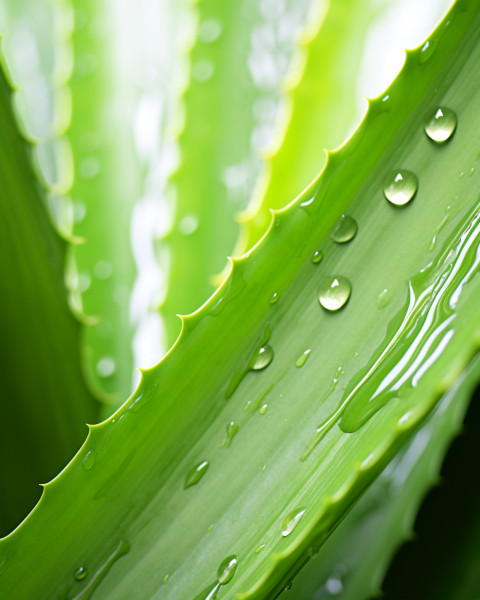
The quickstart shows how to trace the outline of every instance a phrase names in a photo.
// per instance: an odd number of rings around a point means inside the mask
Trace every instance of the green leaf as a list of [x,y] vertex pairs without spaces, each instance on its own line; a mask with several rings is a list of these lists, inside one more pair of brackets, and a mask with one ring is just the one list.
[[[374,18],[379,13],[378,2],[371,0],[333,0],[328,3],[325,16],[319,11],[318,17],[308,23],[300,46],[304,63],[299,65],[288,89],[290,106],[288,123],[284,125],[283,140],[278,140],[267,155],[263,175],[250,206],[242,217],[242,230],[237,250],[240,254],[253,247],[267,230],[271,217],[270,209],[281,209],[301,193],[319,173],[325,163],[326,155],[324,148],[334,148],[340,145],[358,117],[358,104],[355,90],[367,32]],[[305,71],[300,75],[302,67]]]
[[[272,65],[281,59],[291,62],[294,28],[284,21],[302,16],[306,2],[291,2],[283,7],[286,14],[276,17],[257,2],[226,2],[222,0],[202,0],[198,5],[198,28],[195,41],[190,54],[191,78],[183,99],[184,123],[178,140],[179,164],[170,181],[170,193],[173,197],[174,215],[171,230],[165,238],[159,241],[159,252],[168,252],[168,289],[160,310],[165,323],[168,343],[174,343],[181,325],[175,315],[192,312],[208,299],[214,290],[212,279],[225,267],[226,257],[232,253],[239,231],[239,226],[234,217],[238,211],[245,209],[261,167],[252,138],[258,128],[257,112],[261,106],[275,104],[281,95],[279,74]],[[258,68],[259,56],[271,68],[255,74],[250,65],[255,60]],[[279,43],[281,26],[286,39]]]
[[[401,542],[412,536],[413,524],[420,504],[426,493],[438,480],[441,463],[452,439],[459,433],[474,387],[480,379],[480,364],[478,355],[465,372],[439,402],[435,410],[426,423],[407,445],[402,449],[320,549],[319,553],[305,567],[295,579],[290,598],[294,600],[320,600],[329,598],[333,595],[339,600],[343,600],[375,597],[379,594],[383,578],[393,554]],[[398,597],[412,597],[414,590],[418,595],[418,580],[411,575],[412,569],[401,569],[401,579],[410,581],[410,596],[403,591]],[[424,595],[432,587],[424,585]],[[460,552],[457,544],[455,553]],[[458,590],[458,578],[455,584]]]
[[[422,50],[409,52],[403,71],[385,95],[372,103],[363,123],[346,146],[331,155],[322,176],[288,209],[277,213],[269,235],[247,256],[234,262],[230,277],[200,311],[183,319],[183,334],[161,364],[145,372],[134,396],[108,422],[92,428],[88,440],[66,470],[47,486],[39,505],[22,526],[0,544],[2,592],[11,599],[39,596],[85,599],[95,591],[97,598],[193,598],[217,588],[218,598],[275,598],[309,557],[423,421],[477,353],[480,340],[479,278],[476,274],[479,242],[478,147],[470,132],[480,128],[478,76],[480,11],[477,0],[460,0]],[[393,169],[409,169],[419,180],[413,202],[401,207],[388,203],[383,190]],[[318,306],[318,291],[329,276],[347,277],[352,285],[351,296],[342,310],[330,313]],[[455,131],[446,144],[435,144],[425,133],[424,124],[441,106],[454,110],[459,118]],[[330,235],[345,212],[358,222],[357,236],[345,244],[335,243]],[[228,444],[226,427],[233,422],[240,427]],[[316,250],[323,251],[323,262],[312,263],[311,257]],[[312,350],[302,367],[295,363],[307,349]]]
[[[135,106],[136,94],[128,69],[131,65],[125,57],[124,47],[129,43],[125,32],[114,28],[112,36],[108,32],[118,13],[114,4],[85,0],[76,4],[74,33],[72,37],[74,57],[73,73],[70,83],[72,103],[72,119],[67,133],[73,156],[75,177],[70,193],[78,216],[73,232],[86,240],[84,244],[75,247],[73,260],[78,272],[76,278],[81,284],[75,292],[84,312],[95,317],[97,322],[84,329],[84,350],[88,376],[97,388],[110,396],[110,402],[117,403],[131,392],[133,366],[132,361],[132,327],[129,316],[130,294],[135,274],[132,252],[129,242],[132,208],[140,193],[133,142],[132,120]],[[123,60],[112,67],[112,56],[117,56]]]
[[0,532],[7,533],[26,515],[40,495],[39,482],[48,480],[65,465],[86,435],[85,421],[94,422],[98,417],[96,402],[87,388],[81,371],[79,349],[80,326],[70,313],[64,281],[64,258],[66,245],[54,231],[46,210],[47,192],[40,185],[32,167],[31,147],[20,134],[12,109],[12,92],[2,72],[0,76],[0,119],[2,130],[0,145],[0,184],[2,191],[0,202],[0,270],[2,274],[0,286],[0,328],[2,332],[1,356],[2,372],[2,414],[0,436],[0,454],[2,458],[0,485]]

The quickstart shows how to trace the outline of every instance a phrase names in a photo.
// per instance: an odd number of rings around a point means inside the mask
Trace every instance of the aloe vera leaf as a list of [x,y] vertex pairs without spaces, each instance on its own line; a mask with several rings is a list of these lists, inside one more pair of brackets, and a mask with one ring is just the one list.
[[305,189],[321,170],[326,160],[325,148],[335,148],[342,143],[358,117],[358,104],[355,90],[366,36],[370,26],[380,10],[379,3],[371,0],[330,0],[324,20],[318,20],[316,30],[310,27],[301,46],[304,57],[304,72],[302,76],[297,75],[288,91],[291,107],[282,142],[277,141],[266,157],[262,178],[247,210],[241,217],[242,228],[236,254],[241,254],[253,246],[267,230],[271,219],[270,209],[282,208]]
[[[79,280],[84,286],[76,290],[84,312],[96,318],[96,323],[84,328],[84,351],[87,375],[92,383],[113,405],[130,394],[132,383],[132,327],[129,317],[130,294],[135,275],[133,258],[129,240],[132,208],[140,193],[131,125],[136,98],[123,48],[129,41],[128,35],[114,27],[121,9],[116,2],[97,2],[93,0],[75,2],[75,27],[72,38],[74,57],[74,65],[70,86],[72,101],[72,119],[67,133],[73,155],[75,178],[70,193],[79,216],[74,227],[75,235],[85,238],[85,243],[75,247],[73,256]],[[115,62],[115,56],[120,56],[121,62]]]
[[[237,568],[218,590],[218,598],[275,598],[309,557],[310,547],[320,545],[469,364],[478,351],[480,319],[479,282],[476,275],[478,239],[478,148],[470,133],[477,125],[480,7],[472,0],[458,1],[423,49],[409,52],[405,66],[384,97],[372,102],[364,122],[346,146],[331,155],[323,174],[293,205],[277,213],[270,232],[249,255],[233,262],[231,277],[199,311],[183,319],[183,334],[160,365],[142,372],[142,381],[132,398],[108,421],[91,429],[88,440],[68,467],[46,487],[40,502],[26,522],[0,544],[2,590],[12,599],[37,595],[84,598],[95,591],[97,598],[193,598],[217,585],[217,569],[227,557],[238,556]],[[384,179],[397,165],[414,170],[420,182],[414,200],[404,208],[390,205],[383,196]],[[317,290],[329,273],[345,276],[353,282],[352,295],[343,310],[332,314],[320,309]],[[458,124],[448,143],[436,146],[425,134],[423,122],[439,104],[456,109]],[[334,243],[329,236],[342,213],[347,211],[360,225],[355,239],[346,245]],[[226,426],[233,421],[240,428],[229,445]],[[311,263],[312,252],[320,246],[325,258],[319,265]],[[312,351],[302,368],[294,365],[306,348]],[[78,582],[73,575],[81,566],[90,574]],[[267,340],[275,355],[268,366],[269,350],[258,352]],[[250,371],[263,361],[263,371]]]
[[[443,462],[438,486],[431,491],[422,504],[414,525],[415,536],[401,548],[393,560],[382,587],[386,598],[393,600],[408,597],[420,598],[429,596],[443,600],[452,598],[463,600],[479,598],[480,589],[479,564],[480,515],[478,510],[480,495],[480,490],[477,479],[470,476],[475,471],[480,442],[476,430],[480,421],[480,389],[477,388],[464,421],[462,435],[456,439]],[[411,575],[408,580],[403,579],[405,571]]]
[[[211,279],[225,267],[226,256],[232,253],[240,229],[233,215],[246,206],[250,192],[258,176],[260,165],[252,144],[256,121],[254,110],[257,101],[272,100],[275,95],[270,89],[276,85],[271,56],[262,81],[257,81],[248,63],[258,59],[252,46],[258,37],[266,47],[278,33],[268,29],[275,17],[270,19],[261,12],[266,9],[258,2],[241,2],[227,3],[222,0],[202,0],[198,5],[198,25],[197,40],[191,51],[191,79],[184,96],[185,121],[178,142],[180,164],[170,180],[170,192],[174,199],[174,217],[170,232],[160,243],[160,247],[167,247],[169,252],[168,289],[160,308],[166,329],[166,337],[170,344],[176,339],[181,325],[175,315],[189,313],[205,302],[214,290]],[[309,0],[284,3],[284,9],[293,14],[308,5]],[[322,4],[324,0],[313,0],[313,4]]]
[[[441,464],[452,440],[459,432],[475,386],[480,379],[480,364],[478,356],[441,400],[425,424],[404,447],[367,491],[315,556],[296,577],[289,597],[293,600],[320,600],[334,596],[340,600],[370,598],[379,595],[383,578],[396,548],[412,534],[414,521],[421,502],[426,493],[438,480]],[[410,580],[411,586],[415,588],[415,577],[411,576],[411,570],[402,570],[402,578]]]
[[70,312],[63,276],[66,244],[56,235],[48,216],[46,206],[46,191],[40,186],[32,166],[31,147],[20,134],[13,115],[11,90],[2,73],[0,79],[0,118],[2,125],[0,172],[1,189],[0,248],[1,292],[0,296],[2,343],[1,357],[2,371],[2,413],[0,437],[0,455],[2,459],[0,487],[0,529],[4,534],[16,526],[32,507],[40,495],[39,483],[51,478],[71,457],[87,434],[85,421],[94,422],[98,418],[97,405],[87,388],[82,374],[79,352],[79,325]]

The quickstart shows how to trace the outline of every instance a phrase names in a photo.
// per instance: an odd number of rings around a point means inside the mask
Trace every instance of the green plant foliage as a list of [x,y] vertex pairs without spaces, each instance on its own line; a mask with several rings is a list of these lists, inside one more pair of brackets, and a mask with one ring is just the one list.
[[[0,544],[2,593],[13,600],[32,596],[66,598],[142,598],[275,598],[429,414],[477,353],[480,336],[479,281],[477,275],[479,234],[478,147],[470,133],[480,127],[478,79],[480,10],[476,0],[460,0],[422,49],[409,52],[402,73],[384,95],[371,103],[365,120],[346,146],[330,155],[322,176],[289,208],[276,214],[269,233],[249,255],[234,261],[230,277],[200,311],[183,318],[183,334],[161,364],[144,372],[136,393],[107,423],[92,427],[88,439],[68,468],[47,486],[38,506],[23,525]],[[439,106],[453,110],[458,120],[451,120]]]
[[95,387],[105,393],[112,403],[116,403],[128,396],[131,390],[133,369],[131,351],[132,329],[129,317],[130,294],[135,274],[131,249],[129,243],[132,208],[139,195],[139,184],[132,138],[133,134],[132,121],[136,97],[124,51],[127,41],[113,26],[117,14],[115,3],[84,0],[75,4],[75,19],[72,40],[74,56],[73,74],[70,83],[72,103],[72,119],[67,133],[74,161],[75,177],[70,193],[77,217],[73,233],[84,238],[85,243],[74,248],[73,254],[77,283],[76,296],[81,308],[87,315],[95,317],[95,323],[84,329],[84,351],[88,374]]
[[[412,535],[413,523],[420,503],[427,490],[438,481],[439,469],[448,446],[460,430],[474,387],[479,380],[480,365],[478,356],[469,366],[464,374],[444,396],[427,422],[393,460],[321,548],[317,556],[308,563],[295,579],[290,596],[291,600],[322,600],[334,597],[340,600],[377,597],[380,592],[382,581],[392,555],[398,544]],[[418,589],[415,579],[409,576],[412,586]],[[426,598],[428,589],[432,585],[424,586]],[[458,579],[456,585],[458,591]]]
[[[273,103],[281,91],[275,88],[278,75],[270,72],[263,83],[263,90],[248,64],[257,59],[254,42],[272,31],[274,19],[266,17],[259,2],[225,2],[221,0],[202,0],[198,5],[198,26],[195,43],[191,52],[191,77],[183,99],[185,120],[178,142],[180,163],[170,182],[174,216],[171,231],[159,243],[161,248],[166,245],[169,249],[168,288],[161,309],[169,343],[173,343],[179,332],[180,324],[176,314],[191,312],[207,300],[214,290],[211,279],[224,268],[227,255],[231,254],[239,231],[234,215],[245,207],[258,175],[260,166],[252,141],[256,123],[255,108],[263,101]],[[290,3],[290,13],[300,13],[299,7],[308,3],[303,0]],[[314,0],[313,4],[323,4],[323,0]]]
[[263,175],[248,210],[241,217],[242,231],[237,250],[241,254],[251,248],[267,230],[271,218],[270,209],[281,209],[301,193],[320,172],[326,160],[325,148],[334,148],[340,145],[358,117],[355,89],[367,31],[378,11],[378,2],[371,0],[330,1],[325,15],[309,24],[300,47],[305,61],[303,74],[297,73],[287,89],[291,106],[283,140],[278,140],[267,156]]
[[40,186],[32,167],[31,147],[17,130],[12,110],[12,92],[2,72],[0,79],[0,121],[2,125],[0,172],[1,188],[0,246],[1,292],[0,296],[2,387],[2,415],[0,437],[2,464],[0,484],[0,532],[6,533],[16,526],[32,507],[40,494],[39,482],[48,480],[66,464],[86,434],[85,422],[94,422],[98,417],[96,403],[85,385],[80,366],[79,345],[79,325],[70,312],[64,281],[64,267],[65,243],[56,234],[47,215],[47,191]]

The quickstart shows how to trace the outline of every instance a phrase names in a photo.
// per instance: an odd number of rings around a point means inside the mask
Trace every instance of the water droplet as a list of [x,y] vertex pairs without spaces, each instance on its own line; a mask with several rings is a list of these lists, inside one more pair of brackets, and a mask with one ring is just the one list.
[[207,19],[201,23],[199,29],[199,40],[204,43],[211,43],[217,40],[221,34],[222,30],[222,25],[218,20],[214,19]]
[[110,377],[115,371],[116,366],[113,357],[103,357],[97,362],[96,369],[97,372],[100,377]]
[[243,409],[243,412],[248,412],[249,409],[252,403],[252,401],[250,400],[248,400],[245,405]]
[[266,470],[266,465],[263,465],[262,468],[262,472],[265,472]]
[[279,294],[276,292],[274,292],[270,299],[270,303],[273,304],[277,303],[279,299]]
[[97,176],[100,171],[100,163],[97,158],[91,157],[87,157],[80,162],[79,167],[79,173],[81,178],[88,180],[92,179]]
[[324,280],[318,291],[318,300],[323,308],[329,311],[336,311],[343,307],[347,302],[351,294],[352,287],[350,282],[346,277],[340,276],[331,276]]
[[192,78],[196,81],[200,83],[206,82],[213,76],[214,72],[214,66],[212,62],[205,59],[201,59],[194,63],[192,70]]
[[210,532],[213,530],[214,525],[212,524],[209,526],[207,531]]
[[336,224],[330,236],[332,240],[338,243],[345,243],[353,239],[357,233],[358,227],[356,221],[351,217],[347,215],[342,214]]
[[284,519],[282,523],[282,536],[285,537],[291,534],[298,524],[303,517],[307,509],[298,509],[293,511],[287,515]]
[[377,298],[377,302],[376,303],[379,310],[383,309],[390,301],[390,293],[388,289],[383,289],[380,293]]
[[260,552],[265,548],[265,544],[262,544],[255,549],[255,553],[259,553]]
[[209,461],[203,461],[190,469],[187,474],[185,478],[184,485],[184,489],[188,488],[195,485],[203,478],[209,467]]
[[180,221],[178,226],[179,230],[182,234],[187,236],[193,234],[198,228],[199,222],[198,224],[198,219],[196,215],[191,214],[183,217]]
[[95,265],[93,269],[93,274],[99,279],[106,279],[111,276],[113,270],[112,266],[110,262],[106,260],[99,260]]
[[265,415],[268,409],[268,405],[266,404],[264,404],[259,410],[259,414],[261,415]]
[[74,576],[75,580],[80,581],[84,580],[86,577],[88,573],[87,574],[87,570],[85,567],[81,566],[74,572]]
[[274,355],[273,350],[270,345],[266,344],[266,345],[261,347],[258,351],[256,355],[253,359],[253,365],[251,368],[254,370],[261,370],[265,368],[270,364],[272,360]]
[[163,584],[167,584],[167,583],[169,579],[169,574],[166,574],[163,579],[162,582],[163,580]]
[[457,123],[457,117],[454,111],[445,107],[438,107],[434,112],[434,114],[427,119],[425,123],[425,131],[428,137],[435,142],[441,144],[448,140],[454,133]]
[[232,579],[235,574],[237,567],[238,563],[238,559],[236,555],[231,555],[223,560],[218,568],[217,573],[218,581],[221,585],[225,585]]
[[384,193],[387,199],[393,204],[399,206],[403,206],[412,200],[418,188],[418,179],[414,173],[405,169],[399,169],[389,173],[384,182]]
[[419,63],[424,63],[429,60],[433,53],[435,49],[437,41],[436,40],[427,40],[422,47],[418,56]]
[[92,449],[88,451],[83,460],[83,466],[84,470],[88,471],[88,470],[92,469],[96,459],[96,453],[95,449]]
[[239,426],[233,421],[231,421],[227,426],[227,447],[228,447],[232,444],[233,439],[238,432],[239,430]]
[[296,363],[295,363],[298,368],[302,367],[306,362],[310,355],[311,351],[311,349],[307,349],[297,358]]
[[470,177],[474,174],[475,170],[475,169],[473,166],[469,171],[468,176]]
[[329,577],[329,578],[326,583],[325,586],[327,590],[330,595],[337,595],[341,593],[343,589],[343,585],[341,581],[341,580],[336,577]]
[[284,591],[288,591],[291,590],[293,584],[294,583],[290,582],[284,587]]
[[321,262],[323,258],[323,254],[321,251],[317,250],[315,250],[311,258],[312,263],[317,264]]

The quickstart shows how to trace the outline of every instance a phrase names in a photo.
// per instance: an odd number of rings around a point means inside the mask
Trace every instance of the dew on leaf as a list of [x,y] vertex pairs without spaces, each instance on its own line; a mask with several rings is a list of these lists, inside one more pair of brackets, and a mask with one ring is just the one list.
[[166,584],[168,582],[169,578],[169,574],[166,574],[163,579],[162,582],[163,580],[163,584]]
[[265,415],[268,409],[268,405],[266,404],[263,404],[259,410],[259,414],[261,415]]
[[262,551],[265,547],[265,544],[263,544],[259,545],[255,550],[255,554],[256,552],[257,554]]
[[377,308],[381,310],[382,309],[387,306],[390,300],[390,293],[388,289],[384,289],[378,294],[376,305],[377,303]]
[[270,300],[270,304],[274,304],[278,302],[279,298],[279,294],[276,292],[274,292],[271,297]]
[[402,206],[410,202],[414,197],[418,187],[418,179],[416,175],[410,171],[405,169],[398,169],[389,173],[384,182],[384,186],[383,190],[386,197],[389,202],[397,206]]
[[317,250],[312,254],[312,255],[311,259],[312,263],[317,264],[321,262],[323,258],[323,254],[321,251]]
[[306,349],[297,359],[295,365],[296,363],[296,367],[300,368],[301,367],[305,364],[310,355],[311,351],[311,349]]
[[184,485],[184,489],[188,488],[195,485],[203,478],[209,467],[209,461],[204,460],[189,470],[185,478]]
[[227,447],[229,447],[230,446],[232,442],[234,437],[235,437],[239,430],[239,426],[233,421],[231,421],[227,426]]
[[342,214],[334,227],[330,236],[332,240],[338,243],[345,243],[353,239],[357,233],[358,227],[357,223],[353,218],[348,215]]
[[218,581],[220,585],[224,585],[228,583],[232,579],[235,574],[237,568],[238,562],[238,556],[232,555],[224,559],[220,564],[217,571],[217,575]]
[[200,24],[198,36],[200,41],[204,43],[211,43],[215,41],[220,37],[222,30],[222,25],[218,20],[214,19],[206,19]]
[[107,279],[112,274],[113,270],[112,266],[110,262],[106,260],[99,260],[95,265],[93,269],[94,275],[99,279]]
[[84,470],[88,471],[88,470],[92,469],[96,459],[96,453],[95,449],[90,449],[87,453],[84,458],[82,463]]
[[261,347],[258,351],[256,355],[253,360],[252,369],[255,370],[261,370],[265,368],[270,364],[272,360],[274,355],[273,350],[270,345],[266,344],[267,345]]
[[457,123],[457,117],[454,111],[445,107],[437,107],[432,115],[428,117],[425,123],[425,131],[428,137],[433,141],[440,144],[448,140],[454,133]]
[[352,288],[350,281],[346,277],[340,276],[332,276],[325,279],[318,290],[318,299],[321,305],[325,310],[332,311],[336,311],[342,308],[347,302],[351,294]]
[[83,566],[81,566],[75,570],[74,575],[74,579],[78,581],[81,581],[85,579],[87,575],[87,569]]
[[189,214],[184,216],[180,221],[178,226],[180,233],[186,236],[191,235],[197,230],[199,225],[197,216],[193,214]]
[[116,366],[113,357],[105,356],[100,359],[97,363],[96,368],[97,374],[101,377],[110,377],[115,371]]
[[214,66],[212,62],[205,59],[201,59],[194,63],[192,69],[192,77],[196,82],[202,83],[207,81],[213,77],[214,71]]
[[282,536],[285,537],[291,534],[297,526],[300,521],[303,517],[307,509],[298,509],[293,511],[287,515],[284,519],[282,523]]

